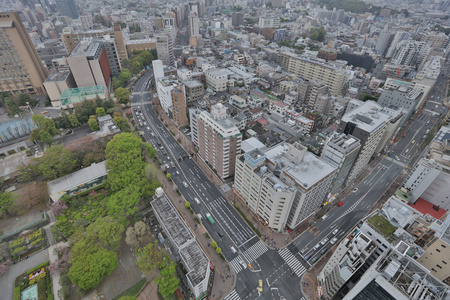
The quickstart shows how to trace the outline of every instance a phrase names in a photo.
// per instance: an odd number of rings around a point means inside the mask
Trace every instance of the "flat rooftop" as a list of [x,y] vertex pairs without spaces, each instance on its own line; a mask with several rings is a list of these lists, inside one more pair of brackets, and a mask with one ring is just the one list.
[[91,57],[95,56],[97,52],[99,47],[101,46],[101,42],[98,40],[91,38],[85,38],[80,41],[76,46],[71,53],[69,57],[75,57],[82,56]]
[[203,87],[203,84],[200,82],[196,80],[186,80],[182,82],[184,83],[183,84],[188,87],[190,88],[199,87],[199,86]]
[[94,163],[90,166],[77,171],[65,176],[52,181],[48,182],[48,187],[49,195],[62,192],[81,185],[90,181],[107,175],[106,161],[104,161],[96,164]]
[[43,83],[50,82],[57,82],[66,80],[69,75],[70,75],[70,71],[69,70],[65,70],[61,71],[53,70]]
[[164,221],[163,226],[166,233],[175,244],[175,246],[179,249],[184,245],[190,241],[195,240],[194,236],[186,224],[165,194],[162,196],[154,199],[151,204],[155,212],[159,215],[160,219]]
[[307,151],[302,161],[298,164],[292,161],[282,154],[287,152],[289,148],[289,144],[285,143],[281,143],[266,151],[265,154],[268,160],[275,164],[278,164],[285,167],[284,172],[296,181],[301,186],[305,189],[309,189],[321,180],[335,171],[336,168]]
[[65,89],[60,98],[61,102],[61,105],[67,105],[76,103],[84,101],[88,96],[101,95],[105,95],[105,90],[103,86],[101,85],[97,85],[95,86],[83,87],[79,88]]
[[346,123],[350,122],[356,124],[358,128],[370,133],[374,132],[384,125],[385,123],[390,121],[390,116],[382,111],[383,107],[375,102],[373,101],[366,101],[365,103],[347,113],[342,117],[342,121],[346,122]]
[[209,274],[209,260],[197,242],[194,235],[189,228],[164,192],[161,190],[160,195],[158,189],[151,203],[153,209],[166,233],[174,244],[188,272],[187,277],[193,286],[196,286],[204,280]]

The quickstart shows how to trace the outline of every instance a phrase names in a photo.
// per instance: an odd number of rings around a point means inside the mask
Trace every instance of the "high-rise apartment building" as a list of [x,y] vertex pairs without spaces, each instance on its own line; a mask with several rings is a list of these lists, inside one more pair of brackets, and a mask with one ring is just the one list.
[[74,77],[77,87],[84,87],[100,85],[104,87],[105,91],[108,91],[111,81],[111,70],[106,53],[105,49],[101,41],[92,38],[80,41],[67,59],[71,71]]
[[202,158],[215,170],[219,177],[223,178],[227,178],[235,174],[235,170],[236,156],[240,154],[241,148],[242,135],[236,125],[236,121],[228,117],[225,106],[221,103],[211,106],[211,113],[194,109],[190,110],[191,127],[193,140],[197,147]]
[[112,29],[102,30],[95,30],[78,32],[74,32],[73,28],[69,27],[64,28],[62,33],[64,41],[64,43],[68,53],[70,54],[72,51],[80,41],[86,38],[102,38],[105,36],[109,35],[109,37],[114,39],[116,45],[115,46],[117,50],[117,54],[120,60],[120,65],[124,59],[128,59],[128,55],[122,31],[120,25],[115,25]]
[[243,25],[244,25],[244,14],[241,12],[233,12],[232,17],[232,26],[237,27]]
[[299,56],[290,52],[284,52],[279,55],[280,65],[288,71],[293,73],[307,80],[319,80],[329,87],[329,92],[334,96],[341,96],[344,92],[344,87],[348,80],[347,72],[340,66],[330,62],[328,63],[307,57]]
[[79,12],[74,0],[55,0],[57,6],[61,16],[67,16],[73,19],[78,19],[79,17]]
[[189,36],[190,37],[199,36],[199,19],[196,13],[191,13],[188,17]]
[[411,35],[409,32],[401,31],[399,31],[395,33],[394,37],[393,37],[389,47],[386,51],[386,55],[384,55],[388,58],[391,58],[397,46],[397,45],[400,41],[410,39]]
[[180,128],[188,125],[190,123],[188,123],[186,107],[185,87],[184,85],[180,85],[175,87],[171,90],[172,108],[172,113],[174,122],[177,127]]
[[396,46],[393,52],[391,61],[393,64],[405,66],[417,66],[421,65],[431,51],[431,47],[428,43],[410,40],[401,40]]
[[2,67],[0,74],[0,91],[5,93],[12,94],[19,92],[34,94],[45,94],[43,83],[48,75],[48,70],[43,64],[30,38],[30,37],[17,12],[10,12],[6,13],[0,13],[0,64]]
[[188,17],[189,37],[189,44],[194,47],[197,47],[200,38],[199,27],[199,20],[198,16],[195,12],[191,12],[189,16]]
[[390,122],[391,117],[382,111],[382,107],[373,101],[366,101],[365,103],[346,113],[341,119],[339,131],[347,135],[352,135],[361,141],[361,147],[358,156],[347,179],[346,184],[358,176],[367,166],[372,156],[377,148],[385,133]]
[[323,149],[321,156],[321,159],[337,167],[337,169],[334,175],[330,190],[331,197],[333,196],[341,191],[345,185],[345,181],[348,176],[361,147],[359,140],[354,137],[347,135],[335,133],[327,142]]
[[162,61],[164,65],[169,66],[174,66],[175,64],[175,59],[173,47],[172,40],[170,36],[166,34],[161,34],[156,36],[156,47],[158,58],[158,59]]

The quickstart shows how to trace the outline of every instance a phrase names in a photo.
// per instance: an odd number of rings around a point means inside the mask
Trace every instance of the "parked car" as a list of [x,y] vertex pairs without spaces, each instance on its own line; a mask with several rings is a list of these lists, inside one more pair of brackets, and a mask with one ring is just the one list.
[[339,238],[335,237],[330,241],[330,244],[334,245],[338,239]]
[[328,238],[326,238],[321,241],[321,245],[325,245],[328,241]]
[[334,229],[336,230],[333,230],[332,234],[335,235],[337,234],[339,230],[338,229]]

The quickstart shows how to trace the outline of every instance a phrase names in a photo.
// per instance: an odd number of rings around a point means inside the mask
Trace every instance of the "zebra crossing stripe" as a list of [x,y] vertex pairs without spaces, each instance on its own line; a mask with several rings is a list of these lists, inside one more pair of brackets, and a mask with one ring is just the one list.
[[249,261],[250,262],[257,259],[258,258],[265,253],[268,249],[266,245],[264,244],[259,240],[258,242],[253,245],[248,249],[244,252],[244,254]]
[[235,290],[234,290],[228,294],[228,295],[223,298],[223,300],[239,300],[241,299]]
[[229,263],[233,269],[236,273],[236,274],[240,272],[242,269],[242,267],[239,261],[240,261],[240,257],[239,256],[235,258],[229,262]]
[[279,250],[279,254],[288,265],[296,274],[299,278],[302,274],[306,272],[306,269],[296,257],[286,248]]

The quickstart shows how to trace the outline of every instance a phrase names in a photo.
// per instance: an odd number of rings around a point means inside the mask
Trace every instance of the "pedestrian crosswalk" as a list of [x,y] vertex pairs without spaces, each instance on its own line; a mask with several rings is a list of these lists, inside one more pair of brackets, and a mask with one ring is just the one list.
[[[262,242],[259,239],[257,242],[241,253],[241,254],[245,259],[248,263],[250,263],[257,259],[262,255],[268,250],[267,246]],[[243,268],[242,264],[246,264],[240,255],[235,258],[229,262],[230,265],[236,273],[239,273]]]
[[258,258],[265,253],[268,249],[266,245],[260,240],[257,240],[259,241],[254,244],[248,249],[243,252],[244,257],[248,260],[249,264],[250,263]]
[[240,272],[243,269],[241,264],[240,261],[242,261],[242,258],[239,256],[229,262],[230,265],[236,273],[236,274]]
[[304,273],[306,272],[306,269],[296,257],[286,248],[279,250],[278,252],[283,259],[288,265],[295,273],[296,275],[300,277]]
[[302,297],[301,300],[306,300],[306,298],[304,297]]
[[398,165],[399,165],[404,168],[406,167],[406,164],[396,160],[397,159],[394,159],[388,156],[385,157],[385,158],[390,161],[397,164]]
[[233,291],[223,298],[223,300],[239,300],[241,299],[235,290],[233,290]]

